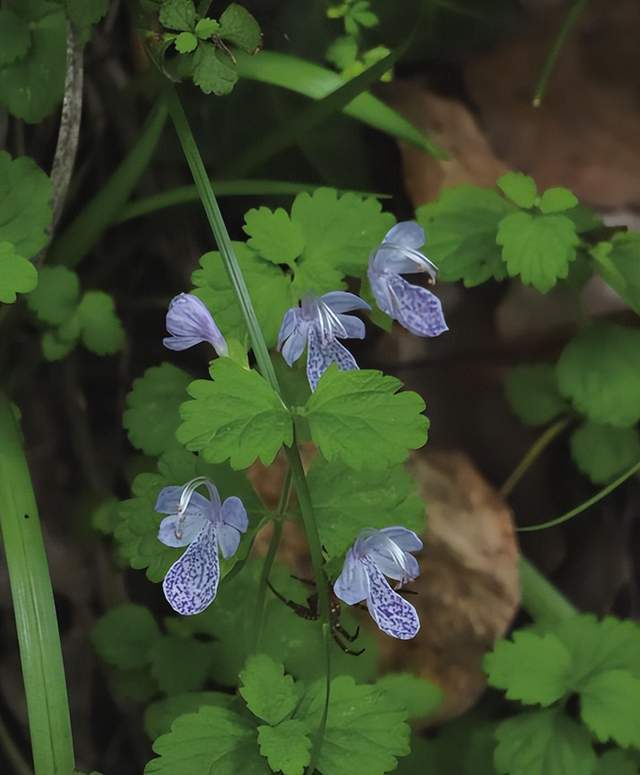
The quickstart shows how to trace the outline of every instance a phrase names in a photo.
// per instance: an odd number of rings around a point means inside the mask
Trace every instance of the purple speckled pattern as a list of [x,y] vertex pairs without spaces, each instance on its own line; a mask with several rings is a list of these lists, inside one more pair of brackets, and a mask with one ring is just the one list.
[[215,598],[219,581],[220,571],[217,543],[216,528],[213,522],[207,521],[195,539],[181,556],[171,567],[164,578],[163,585],[164,594],[172,609],[182,615],[195,615],[205,610]]
[[415,609],[411,604],[392,589],[384,576],[370,558],[365,556],[360,560],[365,566],[369,582],[369,592],[367,600],[367,606],[370,614],[380,629],[387,634],[397,639],[406,640],[415,637],[421,627],[418,615]]
[[315,391],[320,378],[332,363],[336,363],[341,370],[345,371],[359,369],[354,357],[343,345],[334,339],[322,345],[315,329],[311,328],[308,335],[307,356],[307,376],[311,389]]
[[444,317],[440,300],[432,293],[423,287],[414,285],[398,275],[388,275],[387,281],[393,304],[394,317],[402,326],[415,335],[425,337],[435,337],[448,330]]

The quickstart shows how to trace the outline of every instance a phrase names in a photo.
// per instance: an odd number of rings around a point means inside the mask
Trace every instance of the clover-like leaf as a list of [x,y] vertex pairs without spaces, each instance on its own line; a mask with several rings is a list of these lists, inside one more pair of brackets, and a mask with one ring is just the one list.
[[332,365],[322,376],[317,388],[304,407],[298,410],[309,422],[312,438],[328,461],[339,460],[347,466],[357,469],[381,469],[405,461],[411,449],[417,449],[426,442],[429,421],[422,413],[425,407],[424,401],[418,394],[408,391],[398,392],[403,384],[397,379],[372,370],[341,371]]
[[204,706],[212,706],[226,708],[231,708],[235,703],[236,699],[234,695],[211,691],[204,692],[190,692],[175,694],[152,703],[146,708],[144,716],[144,726],[149,739],[154,739],[169,732],[175,719],[182,715],[196,713]]
[[256,716],[271,725],[276,725],[292,714],[299,700],[300,692],[292,677],[284,673],[284,666],[265,654],[259,654],[249,657],[240,675],[241,685],[239,691],[246,702],[249,709]]
[[627,670],[611,670],[592,675],[580,688],[581,719],[594,733],[600,742],[606,742],[611,739],[623,747],[631,746],[640,747],[640,717],[637,712],[640,705],[640,679],[633,677]]
[[82,341],[86,348],[99,355],[113,354],[122,348],[124,341],[124,330],[115,310],[113,298],[108,294],[101,291],[87,291],[84,295],[78,308],[78,313],[80,324]]
[[514,206],[493,190],[466,185],[445,190],[436,201],[418,208],[416,214],[427,235],[426,253],[439,267],[441,279],[447,281],[463,280],[466,287],[472,287],[485,282],[491,278],[502,279],[507,275],[500,249],[495,242],[499,224],[503,218],[514,211]]
[[596,323],[583,330],[567,344],[556,365],[556,370],[560,392],[572,401],[576,409],[593,421],[622,428],[634,425],[640,420],[640,370],[637,366],[640,349],[640,331],[612,324]]
[[191,378],[186,372],[168,363],[164,363],[159,366],[147,369],[143,376],[135,380],[126,400],[127,408],[123,416],[123,424],[128,433],[129,439],[134,446],[149,455],[158,455],[177,445],[176,431],[180,423],[179,406],[185,399]]
[[173,30],[182,31],[192,30],[195,25],[197,17],[196,9],[193,0],[165,0],[160,9],[159,18],[160,22],[163,26]]
[[570,773],[589,775],[594,771],[596,764],[596,757],[592,747],[589,733],[586,729],[557,710],[546,709],[541,711],[524,713],[508,719],[499,724],[496,732],[497,744],[495,752],[495,766],[499,775],[566,775]]
[[507,699],[514,699],[529,704],[549,705],[564,696],[571,689],[571,655],[560,639],[551,634],[542,636],[525,631],[514,633],[512,641],[502,640],[497,643],[493,651],[486,656],[484,664],[489,677],[490,685],[506,690]]
[[60,325],[71,317],[77,308],[80,291],[79,279],[76,273],[63,266],[44,267],[39,270],[37,287],[27,296],[27,305],[41,321],[54,325]]
[[175,46],[177,51],[182,54],[192,53],[198,47],[198,38],[191,32],[185,31],[178,34],[175,40]]
[[284,775],[303,775],[305,768],[309,763],[312,743],[307,726],[302,722],[296,719],[288,719],[275,726],[262,725],[258,727],[258,742],[261,754],[266,758],[272,771],[280,772]]
[[599,272],[605,280],[631,307],[636,313],[640,315],[640,233],[636,232],[616,233],[610,242],[601,242],[592,249],[591,254],[595,261]]
[[527,209],[533,207],[537,196],[537,188],[533,178],[523,173],[515,171],[510,171],[501,176],[496,183],[499,189],[513,202],[520,207]]
[[38,281],[38,273],[34,265],[28,260],[17,254],[14,246],[8,242],[0,242],[0,302],[9,303],[15,302],[18,293],[22,294],[31,292],[36,286]]
[[0,242],[12,242],[15,252],[20,256],[27,259],[33,258],[48,240],[47,231],[50,224],[52,215],[51,207],[52,191],[51,181],[45,173],[28,157],[11,158],[8,153],[0,150]]
[[193,83],[199,87],[204,94],[213,94],[220,96],[230,93],[238,79],[237,69],[230,57],[211,43],[201,42],[194,56],[193,67]]
[[571,437],[571,451],[572,457],[578,468],[597,484],[602,484],[610,481],[640,459],[640,434],[636,427],[620,428],[598,423],[587,422],[574,431]]
[[568,410],[568,405],[559,392],[555,370],[553,364],[528,364],[515,367],[508,374],[505,385],[506,396],[513,410],[520,418],[525,423],[533,426],[546,424]]
[[160,637],[158,625],[147,608],[136,604],[123,604],[109,611],[99,619],[92,631],[92,641],[100,657],[109,665],[125,670],[140,668],[148,664],[151,657],[151,649]]
[[256,52],[261,45],[262,35],[259,24],[253,16],[245,7],[235,3],[231,3],[220,16],[219,23],[218,36],[226,41],[251,54]]
[[567,278],[570,264],[576,258],[576,250],[579,240],[574,223],[564,215],[535,215],[523,212],[516,212],[505,217],[500,222],[496,239],[498,244],[502,246],[502,255],[506,263],[508,272],[511,277],[519,276],[522,282],[533,286],[542,293],[546,293],[556,284],[557,280]]
[[563,212],[574,209],[578,204],[578,200],[570,190],[563,187],[553,187],[544,191],[541,197],[539,206],[541,211],[546,214]]
[[180,716],[173,724],[170,732],[158,738],[152,746],[157,756],[145,766],[144,775],[202,775],[209,772],[218,775],[266,775],[270,772],[258,750],[256,729],[252,722],[229,709],[219,707],[203,706],[197,713]]
[[[268,261],[262,259],[243,243],[234,242],[233,246],[242,271],[260,324],[268,346],[275,345],[280,325],[284,314],[292,304],[291,283],[282,270]],[[210,252],[203,255],[200,260],[201,268],[193,273],[192,280],[196,287],[195,294],[205,302],[214,316],[216,322],[227,339],[245,340],[247,336],[244,320],[219,252]]]
[[194,400],[183,403],[180,412],[183,421],[177,432],[177,439],[192,451],[199,451],[208,462],[219,463],[228,460],[234,469],[246,468],[258,458],[267,466],[271,463],[282,445],[290,446],[293,441],[293,427],[292,418],[278,395],[257,371],[246,369],[227,358],[222,358],[213,363],[210,370],[212,380],[197,380],[190,385],[188,391]]
[[339,462],[329,463],[319,454],[313,462],[308,478],[315,515],[322,544],[330,558],[339,556],[347,550],[362,529],[388,527],[400,524],[420,534],[424,531],[425,515],[425,504],[416,492],[416,485],[403,466],[393,466],[381,471],[364,468],[359,471],[346,468]]
[[[406,710],[394,704],[384,690],[371,685],[357,685],[351,677],[340,676],[332,680],[327,724],[319,757],[318,768],[321,772],[333,775],[382,775],[395,770],[397,758],[409,754],[409,729]],[[296,711],[295,718],[304,722],[312,729],[317,729],[324,708],[325,691],[324,681],[320,680],[310,686]]]

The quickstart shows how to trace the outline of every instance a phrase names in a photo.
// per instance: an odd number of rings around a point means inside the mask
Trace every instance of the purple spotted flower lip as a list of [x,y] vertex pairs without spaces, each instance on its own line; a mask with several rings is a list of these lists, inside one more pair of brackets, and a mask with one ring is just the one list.
[[352,293],[337,291],[319,296],[308,295],[303,298],[300,306],[289,309],[284,316],[278,338],[278,349],[289,366],[297,360],[307,347],[307,377],[312,390],[316,389],[319,379],[329,366],[334,362],[342,370],[351,370],[359,368],[352,355],[337,339],[354,338],[363,339],[365,335],[365,327],[363,321],[356,317],[344,313],[359,309],[371,309],[366,302]]
[[380,309],[416,336],[434,337],[448,330],[443,314],[440,300],[427,289],[411,284],[400,275],[405,274],[426,272],[429,276],[430,282],[434,284],[437,276],[437,267],[418,250],[425,242],[424,229],[414,221],[406,221],[397,224],[389,230],[380,246],[372,253],[369,264],[368,275],[372,290]]
[[228,352],[227,344],[206,306],[199,298],[192,294],[181,293],[171,300],[166,317],[166,327],[171,336],[163,339],[164,346],[172,350],[178,351],[186,349],[205,341],[211,344],[219,356],[226,356]]
[[391,588],[385,576],[398,581],[400,586],[416,578],[419,574],[418,562],[411,553],[422,549],[422,542],[414,532],[402,527],[390,527],[378,530],[370,529],[363,530],[347,553],[342,571],[334,584],[334,592],[339,599],[352,606],[366,600],[369,613],[381,630],[392,637],[404,640],[413,638],[420,629],[418,614],[412,605]]
[[[158,497],[155,508],[157,512],[170,515],[162,519],[157,538],[164,544],[171,547],[188,547],[179,559],[169,569],[163,581],[164,594],[171,607],[178,613],[184,615],[198,614],[207,608],[215,598],[220,577],[219,550],[225,559],[231,557],[237,550],[241,536],[248,528],[248,516],[240,498],[234,496],[227,498],[222,504],[216,487],[205,477],[196,477],[182,486],[171,486],[163,488]],[[208,490],[209,498],[200,495],[195,489],[202,486]]]

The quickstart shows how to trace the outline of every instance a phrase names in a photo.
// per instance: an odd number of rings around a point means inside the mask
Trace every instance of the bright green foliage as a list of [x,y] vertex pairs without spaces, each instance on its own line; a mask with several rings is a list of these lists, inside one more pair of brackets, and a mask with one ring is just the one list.
[[286,264],[293,265],[296,258],[300,256],[304,248],[305,242],[301,227],[295,222],[291,220],[288,213],[282,208],[277,208],[274,212],[265,207],[249,210],[245,215],[244,231],[249,235],[248,245],[263,258],[275,264]]
[[636,313],[640,315],[640,232],[616,233],[610,242],[601,242],[592,249],[591,254],[595,261],[598,270],[607,283],[632,307]]
[[30,293],[27,299],[27,304],[30,310],[43,322],[56,326],[60,325],[70,318],[77,308],[80,292],[79,280],[77,274],[63,266],[43,267],[39,270],[38,276],[38,287]]
[[200,88],[204,94],[212,94],[220,96],[230,93],[238,79],[235,67],[228,56],[211,44],[202,42],[198,47],[193,62],[193,83]]
[[333,366],[322,375],[317,388],[303,409],[298,410],[308,419],[312,437],[326,459],[331,462],[337,460],[352,468],[378,470],[403,462],[411,449],[416,449],[426,443],[428,420],[422,413],[426,405],[419,395],[410,391],[397,392],[403,384],[397,379],[373,370],[340,371]]
[[515,414],[525,423],[533,426],[546,424],[560,415],[567,412],[568,407],[558,390],[555,370],[553,364],[530,364],[518,366],[510,371],[505,382],[505,389],[507,398]]
[[177,694],[193,691],[200,688],[204,683],[212,661],[212,654],[208,644],[193,639],[167,635],[156,640],[151,649],[150,653],[151,673],[161,691],[168,695]]
[[506,173],[497,180],[496,185],[506,196],[519,207],[527,209],[532,208],[537,198],[537,187],[534,180],[529,176],[517,171],[511,171]]
[[113,299],[110,295],[101,291],[86,291],[77,310],[82,341],[87,349],[99,355],[113,354],[122,348],[124,341],[124,330],[115,310]]
[[525,713],[502,722],[497,728],[496,735],[498,744],[495,751],[495,764],[497,772],[501,775],[565,775],[572,773],[583,775],[592,775],[596,765],[596,758],[591,745],[590,735],[586,729],[560,712],[550,709]]
[[342,0],[344,1],[331,6],[327,10],[327,16],[331,19],[337,19],[342,18],[345,30],[350,36],[357,36],[360,32],[360,27],[370,28],[375,26],[379,23],[379,19],[375,12],[371,9],[369,0]]
[[196,456],[180,448],[162,455],[158,463],[158,473],[143,473],[138,475],[132,485],[133,497],[120,504],[120,521],[114,533],[122,555],[135,569],[147,569],[147,576],[151,581],[160,582],[171,565],[180,555],[183,550],[165,546],[157,538],[158,528],[163,516],[155,511],[155,505],[160,489],[170,485],[181,485],[197,476],[206,476],[214,482],[223,499],[235,494],[242,499],[250,515],[260,504],[245,476],[235,473],[226,465],[215,466],[209,465]]
[[638,771],[637,766],[629,754],[619,749],[606,751],[599,759],[595,773],[598,775],[637,775]]
[[[14,0],[4,4],[29,27],[30,33],[30,42],[23,54],[16,57],[10,64],[0,65],[0,105],[4,105],[12,115],[29,123],[37,123],[51,113],[58,105],[62,97],[66,65],[66,17],[55,5],[45,5],[41,3],[29,3]],[[5,180],[4,171],[0,171],[0,182]]]
[[147,608],[134,604],[123,604],[107,612],[95,625],[92,634],[92,640],[98,654],[108,665],[125,670],[129,670],[143,667],[148,664],[152,648],[160,637],[158,626]]
[[514,211],[514,206],[504,199],[495,191],[474,186],[465,185],[445,190],[436,201],[418,208],[416,217],[425,230],[427,236],[426,253],[439,266],[441,279],[448,281],[463,280],[466,287],[472,287],[485,282],[491,278],[504,279],[506,272],[500,250],[496,243],[496,236],[501,219]]
[[17,293],[28,293],[36,287],[38,280],[38,274],[33,264],[28,260],[17,254],[14,246],[9,242],[0,242],[0,302],[7,303],[15,303]]
[[[259,321],[268,346],[275,345],[279,328],[286,310],[293,305],[290,282],[280,268],[261,258],[243,243],[234,242],[233,246],[244,277]],[[200,260],[201,268],[193,273],[192,280],[196,287],[195,294],[205,302],[214,316],[215,321],[227,339],[234,338],[244,342],[247,337],[245,323],[219,252],[210,252],[203,255]]]
[[272,771],[281,772],[285,775],[303,775],[304,769],[310,761],[310,754],[312,744],[307,727],[303,722],[295,719],[290,719],[282,722],[276,727],[264,725],[258,727],[258,742],[261,754],[266,758]]
[[190,53],[196,49],[198,45],[198,39],[195,34],[188,32],[182,32],[175,38],[175,46],[177,51],[182,54]]
[[640,748],[640,717],[638,713],[640,706],[640,679],[632,677],[626,670],[610,670],[591,676],[581,687],[580,693],[581,715],[583,721],[594,733],[600,742],[606,742],[611,739],[623,747],[631,745]]
[[308,478],[314,509],[314,513],[322,544],[330,558],[344,553],[353,542],[361,530],[368,527],[381,528],[396,525],[402,525],[420,534],[424,531],[425,513],[424,503],[417,493],[415,484],[403,466],[389,467],[382,471],[370,471],[366,468],[360,471],[347,469],[339,462],[329,463],[319,454],[312,465]]
[[175,435],[180,422],[179,406],[186,397],[186,393],[191,377],[185,372],[169,363],[164,363],[159,366],[147,369],[143,376],[134,381],[133,386],[126,399],[126,410],[123,416],[123,424],[133,445],[147,454],[156,456],[178,445]]
[[197,713],[180,716],[173,724],[171,732],[158,738],[153,745],[153,750],[159,756],[147,764],[144,771],[145,775],[202,775],[209,772],[219,775],[267,775],[270,771],[258,751],[255,727],[251,721],[228,709],[204,706]]
[[423,720],[427,718],[441,705],[443,698],[443,692],[438,686],[410,673],[389,673],[378,680],[375,685],[388,693],[395,705],[406,708],[409,720]]
[[207,18],[202,18],[197,23],[195,27],[195,32],[198,38],[203,40],[211,38],[219,29],[220,27],[219,23],[213,19]]
[[161,24],[165,27],[180,31],[187,31],[191,29],[195,26],[197,15],[193,0],[165,0],[160,9],[159,19]]
[[[333,775],[378,775],[395,770],[398,757],[409,754],[409,727],[406,723],[407,711],[394,705],[386,692],[372,685],[358,685],[349,676],[339,676],[332,681],[327,725],[318,765],[321,772]],[[320,680],[312,684],[305,694],[294,717],[305,722],[310,729],[316,729],[319,723],[324,703],[325,691],[324,681]]]
[[636,427],[620,428],[593,422],[586,422],[571,435],[571,449],[572,457],[579,470],[587,475],[595,484],[602,484],[610,481],[640,459],[640,435]]
[[270,725],[276,725],[292,714],[298,702],[300,695],[299,687],[294,684],[293,677],[284,674],[284,666],[265,654],[260,654],[250,657],[240,675],[241,685],[239,691],[253,714]]
[[542,293],[548,292],[558,280],[568,277],[570,262],[574,260],[579,239],[572,221],[564,215],[535,215],[523,212],[517,212],[503,218],[499,225],[496,239],[498,244],[502,246],[502,254],[507,266],[507,271],[511,277],[519,276],[524,284],[532,285]]
[[31,42],[29,27],[27,22],[8,8],[0,9],[0,67],[3,67],[25,56],[29,49]]
[[187,392],[195,399],[182,404],[180,412],[183,421],[177,432],[177,439],[192,451],[201,451],[204,458],[210,462],[219,463],[228,460],[234,469],[246,468],[258,458],[266,465],[270,464],[283,444],[290,446],[293,441],[293,425],[291,417],[278,395],[257,371],[243,368],[227,358],[220,358],[212,364],[210,371],[213,381],[197,380],[191,383]]
[[556,370],[560,392],[572,401],[576,409],[594,421],[622,428],[634,425],[640,420],[640,370],[637,365],[640,348],[640,331],[612,324],[596,323],[581,331],[564,349],[557,363]]
[[513,634],[513,641],[503,640],[498,642],[493,651],[485,657],[485,667],[492,685],[505,690],[508,699],[519,700],[525,703],[547,706],[564,696],[571,687],[571,655],[561,641],[552,634],[541,636],[528,632],[521,631]]
[[[291,211],[291,218],[301,229],[304,236],[305,246],[299,269],[305,277],[316,278],[324,267],[329,266],[340,273],[359,277],[365,273],[371,251],[377,246],[395,221],[391,214],[382,212],[380,203],[373,197],[364,198],[350,193],[340,195],[332,188],[318,188],[312,194],[302,193],[295,198]],[[338,289],[333,287],[314,287],[316,294]],[[298,277],[298,285],[302,287],[306,284]],[[305,290],[312,289],[309,283]]]
[[545,214],[549,214],[568,211],[572,209],[578,205],[578,201],[574,194],[569,190],[563,187],[554,187],[546,190],[542,195],[540,199],[539,206],[540,210]]
[[191,692],[176,694],[153,703],[146,708],[144,718],[145,731],[150,739],[154,739],[170,731],[173,721],[179,716],[189,713],[196,713],[202,706],[215,706],[225,708],[231,708],[236,699],[233,695],[209,691],[211,692]]
[[217,35],[222,39],[248,53],[255,53],[261,44],[262,36],[258,23],[248,10],[239,4],[231,3],[222,14],[219,21],[219,28]]
[[[50,200],[52,199],[52,188],[50,179],[35,163],[30,157],[20,157],[12,160],[8,153],[0,150],[0,243],[7,242],[12,243],[16,253],[26,259],[34,257],[47,242],[47,230],[50,224],[52,215]],[[4,70],[0,70],[0,85]]]

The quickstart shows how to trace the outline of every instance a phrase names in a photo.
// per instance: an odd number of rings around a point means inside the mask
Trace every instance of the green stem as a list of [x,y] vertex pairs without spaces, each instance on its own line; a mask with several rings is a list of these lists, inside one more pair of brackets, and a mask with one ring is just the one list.
[[619,477],[587,500],[576,507],[558,517],[543,523],[517,528],[518,532],[532,532],[550,528],[566,522],[585,511],[598,502],[603,499],[632,476],[640,471],[640,461],[638,461]]
[[522,459],[501,487],[499,491],[503,498],[507,498],[530,467],[538,458],[556,437],[561,434],[570,423],[571,418],[566,417],[559,420],[548,428],[535,440]]
[[14,607],[31,737],[35,775],[68,775],[74,770],[74,757],[68,701],[63,662],[53,594],[38,513],[29,472],[22,448],[20,431],[8,399],[0,393],[0,523]]
[[574,1],[562,24],[546,59],[536,86],[532,101],[533,107],[539,107],[545,95],[548,82],[551,75],[554,69],[561,50],[569,34],[588,4],[588,0],[574,0]]
[[[168,108],[186,160],[188,164],[228,275],[241,308],[258,368],[262,375],[280,396],[280,389],[271,358],[253,307],[250,296],[200,153],[192,133],[189,123],[174,87],[168,84],[166,90]],[[297,446],[295,442],[293,447],[286,451],[310,551],[319,600],[320,616],[321,623],[330,623],[330,612],[328,586],[324,572],[322,550],[308,487]],[[326,720],[325,713],[315,738],[311,764],[306,772],[311,775],[321,746]],[[327,670],[327,704],[330,681],[330,674]],[[325,633],[325,645],[328,653],[330,643]],[[327,665],[330,658],[327,652]]]
[[265,604],[267,584],[282,534],[283,526],[283,516],[287,508],[291,493],[292,479],[291,469],[288,469],[281,492],[273,524],[273,531],[266,556],[262,566],[256,603],[254,647],[253,651],[258,652],[264,624]]
[[526,609],[535,621],[560,621],[578,613],[574,607],[525,557],[521,557],[519,565],[522,600],[522,607]]

